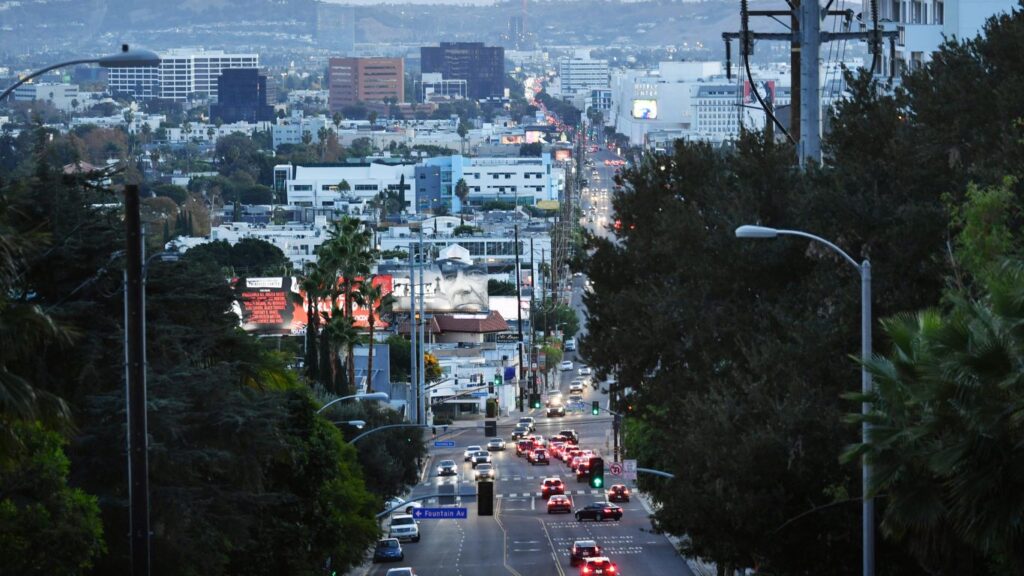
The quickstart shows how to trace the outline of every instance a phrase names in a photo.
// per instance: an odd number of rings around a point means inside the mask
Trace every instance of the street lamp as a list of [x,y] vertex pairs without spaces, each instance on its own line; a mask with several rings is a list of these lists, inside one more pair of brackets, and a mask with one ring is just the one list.
[[371,393],[357,394],[340,397],[329,402],[316,411],[318,415],[332,405],[345,400],[352,399],[366,400],[385,401],[389,401],[390,397],[387,393],[381,392],[373,392]]
[[[866,366],[872,352],[871,315],[871,266],[869,260],[865,259],[859,263],[836,245],[818,236],[801,231],[780,229],[750,225],[745,225],[737,228],[735,232],[737,238],[752,239],[763,239],[786,235],[806,238],[826,245],[854,267],[860,275],[862,304],[861,309],[862,375],[862,393],[866,396],[872,392],[872,380]],[[875,576],[875,556],[874,552],[875,534],[875,512],[873,498],[869,497],[871,467],[865,455],[862,459],[862,551],[863,576]],[[865,417],[862,427],[862,442],[868,443],[870,427],[867,417],[872,406],[867,402],[862,402],[862,413]]]
[[23,84],[39,76],[55,69],[82,64],[98,64],[102,67],[107,68],[136,67],[144,67],[159,66],[161,57],[152,51],[141,49],[130,49],[127,43],[121,46],[121,52],[102,57],[73,60],[52,65],[34,72],[19,80],[0,94],[0,101],[7,97],[17,88]]
[[351,420],[349,421],[334,421],[333,423],[337,425],[347,425],[352,426],[360,430],[364,428],[366,424],[366,422],[362,420]]

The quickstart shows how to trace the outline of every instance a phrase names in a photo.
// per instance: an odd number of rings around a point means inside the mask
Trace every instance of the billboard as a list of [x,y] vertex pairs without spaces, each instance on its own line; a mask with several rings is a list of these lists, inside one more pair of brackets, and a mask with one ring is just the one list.
[[554,161],[567,161],[571,159],[572,153],[571,149],[555,149],[554,152]]
[[[261,277],[244,279],[244,286],[237,286],[239,279],[235,279],[239,299],[233,304],[233,309],[240,319],[241,326],[245,331],[263,334],[304,334],[308,321],[307,310],[309,302],[306,294],[301,290],[297,279],[293,277]],[[358,328],[368,328],[369,308],[355,305],[353,309],[354,326]],[[391,275],[376,275],[373,280],[374,284],[381,286],[384,294],[390,293],[393,288]],[[332,304],[331,299],[321,299],[317,304],[317,308],[320,312],[327,313],[331,312]],[[375,324],[375,328],[386,328],[388,324],[377,317]],[[344,308],[344,298],[340,296],[335,303],[337,307]]]
[[658,109],[657,100],[649,99],[634,99],[632,107],[632,117],[636,119],[657,119],[658,115]]
[[[766,81],[755,81],[758,94],[762,97],[767,104],[772,104],[775,100],[775,80],[768,80]],[[747,104],[759,105],[756,97],[753,92],[749,81],[744,81],[744,103]]]
[[524,143],[524,136],[520,134],[506,134],[501,136],[500,141],[501,144],[520,144]]
[[[418,270],[416,278],[416,292],[417,308],[419,308],[421,286],[423,287],[423,304],[426,312],[489,312],[489,301],[487,289],[488,275],[483,267],[470,266],[443,270],[437,266],[430,266],[423,269],[424,278],[421,284]],[[410,311],[410,277],[406,274],[393,276],[393,294],[395,301],[393,308],[397,311]]]

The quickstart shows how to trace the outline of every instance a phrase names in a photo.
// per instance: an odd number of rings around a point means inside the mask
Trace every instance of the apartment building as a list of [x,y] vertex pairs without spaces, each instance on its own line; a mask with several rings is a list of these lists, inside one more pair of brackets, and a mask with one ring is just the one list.
[[221,51],[209,51],[198,49],[174,49],[161,54],[161,62],[159,66],[112,68],[108,69],[108,89],[115,94],[124,94],[137,99],[161,98],[183,102],[193,98],[217,100],[219,79],[224,69],[239,68],[259,68],[259,58],[257,54],[232,54]]
[[561,84],[562,97],[570,97],[578,93],[588,93],[592,89],[609,89],[610,83],[609,66],[607,60],[599,60],[577,57],[563,58],[558,61],[558,74]]
[[330,58],[329,63],[329,108],[331,112],[341,112],[343,108],[361,103],[382,102],[392,100],[396,102],[403,102],[405,97],[404,90],[404,63],[402,58]]

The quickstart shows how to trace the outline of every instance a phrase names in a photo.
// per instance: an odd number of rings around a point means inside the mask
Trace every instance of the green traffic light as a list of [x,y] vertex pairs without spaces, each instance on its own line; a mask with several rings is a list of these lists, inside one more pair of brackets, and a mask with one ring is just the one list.
[[601,488],[603,483],[603,479],[599,477],[594,477],[596,478],[593,478],[591,483],[593,488]]

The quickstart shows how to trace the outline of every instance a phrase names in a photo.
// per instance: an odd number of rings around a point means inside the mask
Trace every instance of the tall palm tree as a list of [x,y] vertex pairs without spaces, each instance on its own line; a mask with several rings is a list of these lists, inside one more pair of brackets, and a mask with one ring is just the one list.
[[322,317],[320,313],[318,304],[329,297],[334,289],[333,274],[325,270],[317,263],[307,263],[302,274],[298,276],[297,281],[302,294],[291,293],[294,302],[306,305],[307,321],[305,340],[305,366],[307,378],[310,382],[315,382],[319,375],[318,347],[317,342],[320,331]]
[[[354,393],[354,364],[352,360],[352,350],[359,341],[360,336],[351,317],[343,315],[337,308],[333,308],[329,317],[325,317],[325,322],[323,337],[328,350],[330,384],[327,388],[338,395]],[[344,376],[341,370],[339,354],[339,350],[348,350],[348,356],[346,361],[350,375],[346,382],[341,382]]]
[[[374,258],[371,232],[365,228],[359,220],[345,216],[340,219],[332,222],[321,258],[326,269],[333,270],[340,279],[340,293],[334,294],[342,298],[344,316],[351,319],[354,305],[353,295],[359,282],[370,273],[370,267]],[[349,382],[355,382],[354,364],[351,360],[354,351],[355,341],[350,341],[347,348]]]
[[369,347],[367,369],[367,393],[372,392],[375,324],[381,313],[390,309],[395,300],[390,292],[385,294],[382,285],[373,283],[377,276],[371,276],[360,283],[355,297],[358,304],[367,308],[368,316]]

